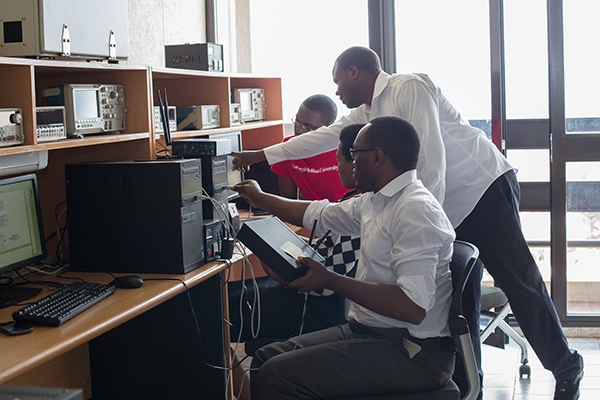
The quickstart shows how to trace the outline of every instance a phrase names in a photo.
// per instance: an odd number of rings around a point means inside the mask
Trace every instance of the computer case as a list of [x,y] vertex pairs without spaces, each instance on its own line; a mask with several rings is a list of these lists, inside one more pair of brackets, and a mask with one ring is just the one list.
[[221,155],[219,156],[207,156],[201,157],[202,169],[202,176],[203,186],[208,195],[214,199],[220,206],[223,211],[220,213],[215,210],[215,204],[209,200],[205,200],[203,206],[203,214],[205,219],[210,219],[223,218],[227,215],[228,203],[227,176],[227,155]]
[[202,194],[201,164],[198,159],[174,160],[135,161],[71,164],[66,166],[66,177],[70,254],[72,269],[76,271],[99,271],[106,272],[184,274],[204,264],[202,200],[198,197]]

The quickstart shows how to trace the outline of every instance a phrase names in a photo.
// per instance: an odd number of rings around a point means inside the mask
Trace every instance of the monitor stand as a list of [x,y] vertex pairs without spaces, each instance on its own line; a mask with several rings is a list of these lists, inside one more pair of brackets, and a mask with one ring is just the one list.
[[40,288],[21,287],[11,286],[0,286],[0,308],[6,308],[37,296],[39,295],[42,289]]

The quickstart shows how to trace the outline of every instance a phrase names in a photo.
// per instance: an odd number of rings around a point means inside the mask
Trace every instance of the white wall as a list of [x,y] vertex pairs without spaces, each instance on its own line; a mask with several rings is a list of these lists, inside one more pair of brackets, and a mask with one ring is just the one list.
[[[148,65],[161,68],[165,66],[164,49],[165,45],[206,42],[206,27],[205,0],[128,0],[128,15],[129,55],[128,64],[137,65]],[[250,27],[250,0],[217,0],[217,22],[218,26],[217,43],[223,45],[225,72],[252,72],[251,64]]]
[[129,40],[129,55],[128,64],[139,65],[149,65],[153,67],[165,67],[164,45],[190,43],[206,43],[205,14],[205,0],[128,0]]

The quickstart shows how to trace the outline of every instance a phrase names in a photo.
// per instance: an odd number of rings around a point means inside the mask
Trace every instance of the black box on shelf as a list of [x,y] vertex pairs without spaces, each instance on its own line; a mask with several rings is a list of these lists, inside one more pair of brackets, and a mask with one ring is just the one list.
[[201,43],[197,44],[165,45],[165,52],[166,67],[218,72],[224,72],[223,53],[223,46],[219,44],[209,43]]

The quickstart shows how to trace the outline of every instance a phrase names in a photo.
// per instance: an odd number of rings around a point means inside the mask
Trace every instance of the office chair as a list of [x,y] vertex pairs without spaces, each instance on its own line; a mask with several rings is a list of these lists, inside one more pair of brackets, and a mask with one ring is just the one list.
[[[449,314],[449,321],[450,331],[455,343],[457,350],[463,357],[469,386],[469,390],[462,400],[475,400],[479,394],[480,384],[478,372],[467,321],[462,314],[462,295],[466,283],[479,255],[479,250],[472,244],[457,240],[454,243],[454,251],[450,267],[452,273],[453,293]],[[366,396],[337,398],[333,400],[461,400],[459,388],[451,379],[445,386],[432,391],[407,393],[387,395]],[[252,355],[259,348],[276,340],[274,339],[255,339],[245,342],[245,349],[247,354]]]
[[[450,331],[458,352],[463,356],[469,388],[467,393],[462,400],[475,400],[479,394],[480,385],[478,372],[467,321],[462,314],[462,296],[465,285],[478,258],[479,254],[477,247],[467,242],[456,240],[454,244],[454,251],[450,267],[452,273],[453,293],[449,316],[449,323]],[[433,391],[383,395],[337,398],[334,400],[461,400],[460,393],[458,386],[451,379],[446,385]]]
[[[500,288],[494,286],[482,285],[481,290],[482,301],[481,308],[481,315],[491,320],[481,333],[481,341],[482,343],[493,333],[496,328],[500,329],[516,342],[519,346],[521,351],[521,365],[519,369],[519,373],[521,380],[525,375],[528,379],[531,374],[531,369],[528,363],[528,357],[527,344],[517,333],[511,326],[506,323],[505,318],[510,311],[510,305],[506,296]],[[494,312],[493,309],[501,307],[500,312]]]

